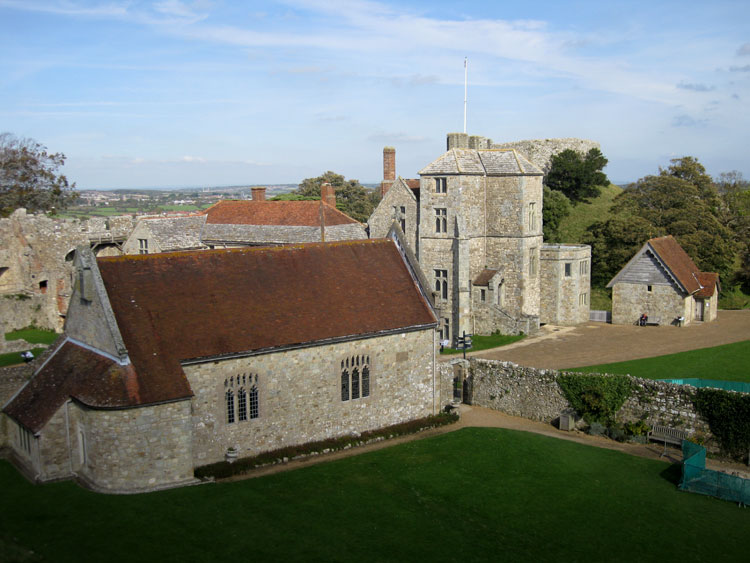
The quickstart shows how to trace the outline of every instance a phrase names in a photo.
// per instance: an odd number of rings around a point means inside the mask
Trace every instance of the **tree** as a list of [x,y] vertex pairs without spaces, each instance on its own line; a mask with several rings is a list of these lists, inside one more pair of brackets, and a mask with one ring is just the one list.
[[705,168],[696,158],[689,156],[669,160],[671,164],[666,170],[660,168],[660,176],[669,176],[685,180],[696,187],[702,200],[713,209],[716,209],[718,202],[718,194],[716,188],[710,175],[707,174]]
[[546,176],[545,183],[549,188],[562,192],[570,201],[574,205],[580,202],[584,202],[599,195],[601,186],[609,185],[608,177],[602,172],[608,161],[598,148],[593,148],[584,156],[571,149],[567,149],[552,157],[550,170]]
[[[617,272],[648,238],[672,234],[683,248],[701,270],[719,272],[724,279],[729,278],[734,265],[736,247],[732,231],[720,222],[715,214],[712,191],[705,185],[695,184],[677,174],[666,174],[662,172],[659,176],[648,176],[639,180],[616,198],[611,209],[613,218],[604,223],[598,222],[591,226],[585,242],[593,245],[592,278],[597,284],[604,283]],[[698,181],[703,182],[699,176],[686,176]]]
[[67,207],[78,196],[74,190],[75,184],[69,185],[65,176],[56,172],[65,163],[65,155],[61,153],[48,153],[46,147],[32,139],[18,138],[9,133],[1,133],[0,138],[0,216],[7,217],[15,210],[22,207],[31,212],[44,211],[53,213]]
[[571,204],[567,197],[560,191],[553,190],[544,185],[543,206],[543,235],[545,241],[556,243],[562,242],[559,230],[562,220],[571,213]]
[[327,171],[319,177],[304,179],[293,193],[306,198],[320,199],[320,186],[324,183],[330,183],[334,189],[337,201],[336,208],[360,222],[366,222],[379,202],[379,196],[376,190],[367,189],[359,183],[357,179],[346,180],[344,176],[331,171]]

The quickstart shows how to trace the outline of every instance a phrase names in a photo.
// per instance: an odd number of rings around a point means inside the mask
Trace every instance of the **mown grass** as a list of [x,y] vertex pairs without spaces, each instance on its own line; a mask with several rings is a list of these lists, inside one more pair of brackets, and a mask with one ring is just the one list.
[[[4,367],[11,366],[24,363],[24,361],[20,354],[23,352],[15,352],[0,354],[0,367]],[[35,357],[36,357],[42,353],[47,349],[45,348],[34,348],[31,350]]]
[[597,221],[605,221],[609,218],[610,214],[609,210],[615,197],[622,192],[621,188],[611,183],[609,186],[602,188],[600,195],[589,203],[579,203],[573,207],[570,215],[561,222],[560,229],[561,241],[565,243],[582,243],[587,227]]
[[[472,335],[472,348],[466,350],[469,352],[483,350],[506,345],[519,341],[526,336],[522,334],[516,335],[509,335],[494,334],[490,335]],[[463,353],[463,350],[445,347],[440,353],[446,355]]]
[[746,532],[750,525],[750,512],[727,502],[677,490],[679,467],[542,436],[501,429],[471,428],[311,467],[255,479],[130,496],[105,496],[86,491],[69,482],[37,486],[29,484],[6,462],[0,463],[0,484],[4,495],[0,521],[0,538],[17,550],[34,551],[45,561],[159,561],[163,562],[290,561],[740,561],[746,558]]
[[22,339],[33,344],[45,344],[50,345],[56,340],[59,335],[54,331],[30,327],[28,328],[12,331],[5,333],[5,341],[19,340]]
[[736,343],[650,358],[575,368],[570,371],[593,373],[629,374],[633,376],[649,379],[673,379],[696,378],[732,381],[750,382],[750,340]]

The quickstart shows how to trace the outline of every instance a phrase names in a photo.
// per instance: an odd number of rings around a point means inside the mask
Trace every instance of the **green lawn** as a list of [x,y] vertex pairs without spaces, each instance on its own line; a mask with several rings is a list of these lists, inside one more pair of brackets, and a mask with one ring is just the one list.
[[633,376],[650,379],[673,379],[696,378],[732,381],[750,382],[750,340],[742,342],[651,358],[576,368],[570,371],[596,373],[629,374]]
[[5,340],[8,341],[23,339],[32,344],[45,344],[50,345],[60,336],[54,331],[28,327],[28,328],[22,329],[5,333]]
[[86,491],[69,482],[33,487],[6,462],[0,462],[0,488],[3,492],[0,531],[7,552],[33,550],[45,561],[158,561],[162,562],[293,561],[742,561],[747,557],[746,531],[750,528],[750,512],[728,502],[676,490],[677,466],[541,436],[508,430],[471,428],[295,471],[239,482],[200,486],[135,496],[105,496]]
[[[25,363],[21,355],[21,351],[15,352],[0,354],[0,367],[10,366]],[[30,351],[32,351],[35,357],[44,352],[47,348],[34,348]]]
[[[483,350],[506,345],[519,341],[526,336],[522,334],[518,335],[507,335],[493,334],[491,335],[476,335],[472,336],[472,348],[467,350],[466,352]],[[463,353],[463,351],[459,349],[449,348],[444,348],[441,354],[447,355]]]

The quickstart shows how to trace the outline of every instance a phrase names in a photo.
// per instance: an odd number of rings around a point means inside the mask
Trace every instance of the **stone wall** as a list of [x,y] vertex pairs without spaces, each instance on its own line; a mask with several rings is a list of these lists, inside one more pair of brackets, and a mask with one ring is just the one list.
[[683,294],[672,284],[657,284],[651,285],[621,282],[615,283],[612,289],[612,324],[636,324],[641,314],[646,313],[649,318],[649,322],[658,322],[662,325],[675,324],[675,320],[679,317],[685,317],[685,325],[693,320],[694,306],[692,297]]
[[[504,412],[508,414],[553,424],[563,411],[571,408],[557,383],[558,371],[523,367],[511,363],[470,358],[468,371],[470,395],[464,399],[468,403]],[[708,423],[695,410],[692,400],[696,392],[694,387],[631,377],[635,390],[616,415],[616,421],[622,423],[646,420],[650,424],[664,425],[692,432],[710,433]],[[445,363],[441,367],[441,388],[447,387],[454,376],[453,367]]]
[[[431,328],[424,330],[202,364],[186,365],[184,369],[194,393],[193,404],[193,439],[194,465],[199,466],[223,460],[229,447],[236,448],[240,458],[284,447],[371,430],[431,415],[438,409],[439,401],[435,387],[435,331]],[[257,381],[259,405],[258,417],[232,423],[227,422],[225,394],[232,386],[231,379],[243,375]],[[341,401],[341,361],[356,356],[370,356],[370,397]]]
[[[4,407],[7,402],[12,398],[31,376],[32,372],[32,367],[28,364],[17,366],[0,368],[0,410]],[[4,415],[0,414],[0,449],[10,444],[11,436],[10,420]]]
[[559,138],[553,139],[524,140],[505,143],[493,144],[491,148],[513,148],[520,152],[534,164],[545,172],[545,174],[549,172],[552,157],[564,150],[571,149],[584,155],[592,148],[601,148],[599,143],[594,141],[575,138]]
[[[419,204],[410,189],[399,179],[391,187],[380,202],[368,220],[370,238],[386,238],[394,220],[399,221],[403,220],[405,229],[403,229],[406,242],[414,254],[418,254],[417,241],[417,229],[419,214]],[[400,208],[404,208],[405,213],[402,215]]]

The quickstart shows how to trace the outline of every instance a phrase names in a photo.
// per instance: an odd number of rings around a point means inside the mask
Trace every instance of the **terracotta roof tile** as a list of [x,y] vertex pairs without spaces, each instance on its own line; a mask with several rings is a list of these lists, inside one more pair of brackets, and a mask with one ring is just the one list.
[[357,224],[357,221],[332,206],[325,204],[321,205],[321,201],[263,201],[241,200],[222,200],[204,211],[208,224],[263,225],[302,226],[320,226],[320,215],[322,207],[324,221],[326,226],[346,224]]
[[[39,432],[66,400],[73,398],[88,406],[98,408],[120,408],[132,405],[159,402],[165,399],[162,393],[136,375],[132,365],[122,366],[112,360],[66,340],[29,382],[7,406],[4,412],[33,432]],[[185,380],[177,397],[167,397],[166,399],[185,398],[192,394]]]
[[657,254],[662,261],[676,278],[681,285],[691,294],[699,290],[702,287],[697,278],[699,270],[693,261],[675,239],[670,234],[668,236],[650,239],[647,242]]
[[255,247],[208,251],[99,258],[98,264],[119,328],[137,373],[169,398],[180,392],[185,384],[180,361],[221,356],[288,346],[309,344],[328,339],[374,335],[380,332],[434,324],[436,320],[410,275],[394,243],[389,240],[363,240],[348,242],[271,247]]
[[499,270],[488,269],[484,269],[476,278],[473,283],[473,285],[480,286],[488,286],[490,280],[497,274]]
[[709,298],[714,295],[719,281],[719,277],[718,273],[700,272],[698,275],[698,279],[702,287],[703,288],[696,293],[696,297],[703,298]]

